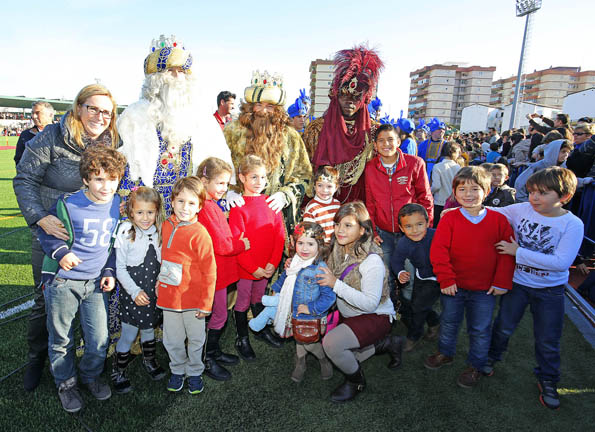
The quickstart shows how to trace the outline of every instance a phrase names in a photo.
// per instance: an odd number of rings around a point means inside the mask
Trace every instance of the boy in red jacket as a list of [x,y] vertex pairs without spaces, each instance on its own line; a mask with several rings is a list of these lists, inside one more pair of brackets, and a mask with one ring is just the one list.
[[[378,156],[368,162],[365,169],[365,178],[366,206],[374,227],[375,242],[381,246],[383,251],[383,259],[388,269],[390,269],[391,257],[402,234],[399,227],[398,218],[398,211],[407,203],[418,203],[426,209],[429,217],[430,227],[433,220],[433,199],[424,163],[422,159],[416,156],[405,154],[399,149],[400,139],[394,126],[390,124],[383,124],[377,129],[375,146]],[[395,287],[395,274],[389,270],[389,286],[392,292]]]
[[509,255],[500,255],[494,245],[500,241],[508,240],[514,236],[512,229],[505,217],[492,210],[485,209],[482,204],[490,189],[491,177],[485,169],[473,166],[462,168],[453,179],[453,192],[461,207],[444,214],[434,236],[430,251],[430,260],[441,289],[442,314],[440,319],[439,352],[427,358],[424,363],[427,369],[436,369],[452,363],[456,348],[458,330],[464,316],[466,316],[469,338],[468,366],[457,379],[457,384],[464,388],[471,388],[478,383],[481,371],[487,363],[491,336],[491,325],[496,296],[504,294],[512,288],[512,278],[514,270],[514,259]]

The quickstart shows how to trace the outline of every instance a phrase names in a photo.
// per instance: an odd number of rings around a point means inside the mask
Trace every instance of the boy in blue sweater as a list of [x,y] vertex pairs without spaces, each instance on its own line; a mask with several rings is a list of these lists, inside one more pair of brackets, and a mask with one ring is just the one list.
[[421,341],[424,328],[424,323],[428,323],[428,331],[425,336],[425,340],[434,340],[438,337],[439,321],[439,314],[433,310],[433,306],[440,296],[440,288],[433,271],[429,257],[431,244],[435,230],[429,227],[429,219],[426,209],[419,204],[411,203],[403,206],[398,213],[398,221],[401,231],[406,235],[400,238],[391,261],[391,266],[399,281],[404,284],[411,280],[412,275],[404,269],[405,260],[409,259],[415,269],[414,282],[411,303],[412,317],[409,326],[404,351],[409,352]]
[[111,398],[111,391],[108,385],[99,380],[107,353],[108,341],[107,293],[115,287],[115,256],[111,249],[112,237],[118,226],[120,198],[115,195],[119,182],[123,175],[126,163],[125,157],[114,149],[100,145],[96,145],[87,149],[82,155],[79,168],[85,188],[74,193],[60,197],[50,212],[61,220],[69,235],[67,242],[47,234],[40,228],[38,232],[40,243],[46,255],[42,271],[49,338],[48,351],[51,368],[63,408],[68,412],[77,412],[82,408],[83,402],[76,384],[74,336],[74,321],[78,311],[86,348],[79,364],[80,379],[98,401]]

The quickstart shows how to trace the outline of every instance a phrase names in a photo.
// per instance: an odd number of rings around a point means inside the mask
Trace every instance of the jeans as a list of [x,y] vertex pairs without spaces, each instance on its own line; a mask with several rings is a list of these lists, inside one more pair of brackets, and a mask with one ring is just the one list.
[[74,327],[75,317],[78,311],[85,345],[84,353],[79,363],[80,378],[83,383],[89,383],[95,381],[103,371],[108,345],[108,326],[107,293],[102,292],[99,278],[94,280],[70,280],[57,277],[45,290],[45,297],[49,338],[48,349],[51,370],[57,387],[63,382],[75,376],[75,354]]
[[395,288],[396,275],[392,272],[391,265],[391,257],[393,253],[397,246],[397,244],[403,233],[398,232],[394,233],[388,232],[376,227],[378,234],[382,240],[381,246],[383,253],[383,260],[388,271],[388,278],[389,288],[392,292]]
[[527,305],[529,305],[533,318],[533,329],[535,341],[535,354],[538,365],[534,370],[538,379],[557,382],[560,377],[560,341],[562,333],[564,313],[564,285],[547,288],[531,288],[513,282],[513,289],[501,299],[499,312],[495,321],[489,353],[489,358],[495,361],[501,361],[503,353],[507,350],[508,343],[510,338],[523,316]]
[[495,304],[495,296],[487,294],[487,291],[472,291],[458,288],[457,293],[453,296],[441,294],[442,313],[440,318],[439,351],[446,356],[453,357],[456,351],[457,338],[460,325],[465,315],[469,337],[469,351],[466,363],[481,371],[488,359],[488,351],[490,347],[492,317]]

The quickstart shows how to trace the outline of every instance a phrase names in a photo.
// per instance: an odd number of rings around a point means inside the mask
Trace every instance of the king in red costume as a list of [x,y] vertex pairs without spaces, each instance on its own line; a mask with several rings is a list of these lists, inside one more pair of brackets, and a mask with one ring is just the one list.
[[364,170],[366,163],[373,155],[373,142],[376,125],[370,118],[368,105],[374,94],[383,64],[375,51],[361,45],[351,49],[339,51],[334,57],[335,74],[329,95],[331,102],[324,116],[310,123],[304,133],[303,138],[315,169],[323,165],[331,165],[339,171],[339,188],[337,196],[341,203],[365,199]]

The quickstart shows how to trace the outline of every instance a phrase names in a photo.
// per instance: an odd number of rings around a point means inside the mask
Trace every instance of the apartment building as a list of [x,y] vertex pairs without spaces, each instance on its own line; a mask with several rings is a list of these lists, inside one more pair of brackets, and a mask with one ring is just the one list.
[[310,67],[310,95],[312,102],[311,114],[317,118],[321,117],[327,109],[330,102],[329,93],[334,75],[334,65],[332,60],[326,60],[318,59],[311,62]]
[[[595,86],[595,71],[581,71],[581,67],[552,67],[522,75],[522,90],[521,101],[549,106],[561,109],[566,95],[570,93],[584,90]],[[516,85],[516,75],[506,78],[494,81],[492,85],[490,104],[494,106],[504,106],[512,103]]]
[[417,121],[422,118],[428,120],[435,116],[448,123],[460,126],[463,108],[473,104],[489,104],[493,77],[496,67],[468,66],[459,64],[447,63],[426,66],[410,73],[410,87],[408,117]]

